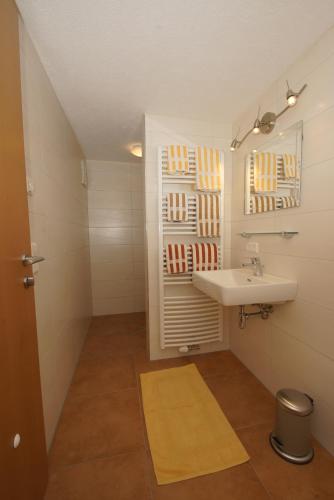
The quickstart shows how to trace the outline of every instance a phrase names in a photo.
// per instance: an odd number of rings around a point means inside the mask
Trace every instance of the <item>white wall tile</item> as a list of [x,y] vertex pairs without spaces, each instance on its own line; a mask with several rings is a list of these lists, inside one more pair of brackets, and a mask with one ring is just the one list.
[[127,263],[131,263],[133,260],[133,252],[132,245],[120,245],[103,244],[99,245],[91,245],[90,249],[92,262],[111,262],[115,264]]
[[126,279],[130,279],[133,277],[138,277],[139,270],[135,269],[136,264],[131,262],[104,262],[106,261],[99,262],[95,262],[91,261],[91,268],[92,282],[100,280]]
[[89,221],[90,227],[102,227],[111,228],[128,227],[132,227],[132,209],[97,209],[89,208]]
[[118,278],[118,280],[114,276],[111,280],[95,281],[94,280],[92,290],[95,301],[99,301],[101,299],[107,299],[121,297],[127,297],[135,295],[134,290],[134,279],[128,279]]
[[134,191],[132,192],[131,193],[131,203],[132,209],[137,210],[143,210],[144,206],[144,192],[142,191]]
[[122,297],[106,299],[97,299],[93,297],[93,311],[95,316],[103,315],[107,315],[127,313],[135,312],[135,302],[133,297]]
[[89,205],[90,209],[99,209],[103,208],[112,209],[129,209],[131,202],[131,195],[130,191],[117,191],[119,190],[106,191],[98,190],[100,191],[89,190],[88,195]]
[[92,245],[101,244],[126,244],[131,245],[133,242],[133,233],[134,229],[130,227],[93,227],[89,228],[90,242]]

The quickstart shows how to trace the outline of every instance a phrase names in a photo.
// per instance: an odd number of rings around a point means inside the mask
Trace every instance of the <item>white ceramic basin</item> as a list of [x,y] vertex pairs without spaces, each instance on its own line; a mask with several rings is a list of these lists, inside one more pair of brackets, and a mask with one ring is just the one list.
[[267,304],[292,300],[296,297],[297,289],[297,282],[292,280],[287,279],[264,273],[262,277],[253,276],[253,270],[243,269],[236,269],[212,271],[201,271],[193,273],[193,282],[194,286],[220,303],[227,306],[266,303]]

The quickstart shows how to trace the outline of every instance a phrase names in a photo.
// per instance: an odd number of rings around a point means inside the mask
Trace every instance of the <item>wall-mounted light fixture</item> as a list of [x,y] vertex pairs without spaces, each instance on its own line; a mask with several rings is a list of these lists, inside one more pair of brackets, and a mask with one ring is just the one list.
[[260,107],[258,111],[258,115],[254,122],[253,126],[239,141],[238,137],[239,131],[236,137],[231,141],[230,149],[232,152],[241,146],[246,139],[251,133],[256,134],[262,133],[263,134],[267,134],[271,133],[275,126],[277,119],[282,116],[285,112],[296,104],[298,99],[301,94],[306,88],[308,84],[304,84],[301,89],[297,92],[293,91],[289,86],[288,80],[287,82],[288,90],[287,89],[286,97],[287,105],[280,113],[276,114],[272,112],[266,112],[260,120],[259,117]]

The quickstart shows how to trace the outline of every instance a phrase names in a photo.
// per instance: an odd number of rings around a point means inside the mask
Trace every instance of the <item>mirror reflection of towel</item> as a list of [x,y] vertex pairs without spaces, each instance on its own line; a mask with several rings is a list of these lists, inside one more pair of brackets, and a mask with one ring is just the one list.
[[254,153],[254,190],[256,193],[263,192],[277,192],[277,159],[276,154],[272,153],[264,152]]
[[281,197],[282,203],[282,208],[290,208],[297,207],[300,205],[299,200],[294,197],[290,196],[283,196]]
[[276,210],[276,198],[275,196],[265,195],[260,195],[256,196],[252,196],[251,199],[251,213],[262,213],[264,212]]
[[283,165],[283,170],[285,179],[289,179],[298,177],[297,176],[297,160],[296,155],[290,154],[284,154],[282,155]]

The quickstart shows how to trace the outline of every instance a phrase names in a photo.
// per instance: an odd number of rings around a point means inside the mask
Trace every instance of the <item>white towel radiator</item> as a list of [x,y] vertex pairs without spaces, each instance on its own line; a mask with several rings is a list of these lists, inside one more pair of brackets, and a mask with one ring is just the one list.
[[[159,224],[159,249],[160,315],[160,344],[162,349],[170,347],[178,348],[181,352],[185,349],[211,342],[221,342],[223,337],[221,307],[213,300],[193,287],[192,282],[192,262],[190,249],[188,253],[188,272],[183,274],[168,274],[166,267],[166,255],[165,248],[168,243],[182,243],[188,245],[197,242],[213,242],[217,244],[219,255],[219,268],[222,267],[223,215],[223,189],[220,194],[221,212],[221,236],[217,238],[201,238],[197,237],[196,210],[196,159],[195,146],[188,148],[189,154],[189,174],[171,176],[167,172],[167,147],[159,147],[159,205],[160,209]],[[188,195],[188,214],[189,220],[185,222],[167,222],[167,199],[166,194],[170,192],[182,192]],[[223,170],[223,153],[221,152],[221,162]]]

